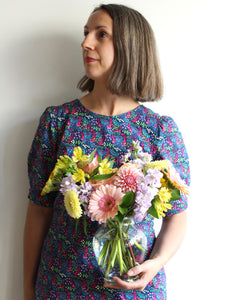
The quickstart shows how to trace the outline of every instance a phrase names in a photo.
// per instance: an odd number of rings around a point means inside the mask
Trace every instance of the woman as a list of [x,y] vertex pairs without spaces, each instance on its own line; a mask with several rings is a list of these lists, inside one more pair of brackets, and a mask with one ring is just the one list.
[[80,99],[55,107],[48,107],[42,116],[29,155],[29,173],[31,186],[29,194],[29,201],[24,238],[24,300],[40,299],[166,299],[166,284],[163,266],[174,254],[183,240],[186,228],[186,214],[187,202],[185,197],[173,202],[173,207],[167,212],[157,239],[155,240],[152,217],[148,216],[138,225],[144,229],[148,239],[148,252],[144,263],[129,270],[129,275],[140,274],[140,279],[129,283],[115,277],[116,285],[104,284],[104,280],[93,253],[92,238],[99,225],[89,220],[87,225],[88,237],[84,233],[84,229],[81,221],[76,233],[73,219],[66,213],[61,195],[54,193],[44,196],[39,195],[59,155],[67,154],[71,156],[74,146],[80,146],[88,155],[98,146],[98,152],[104,156],[110,154],[118,167],[120,158],[130,148],[133,140],[138,140],[145,151],[151,153],[154,159],[170,159],[180,173],[182,178],[189,182],[189,170],[187,153],[180,132],[171,117],[161,117],[138,103],[142,101],[154,101],[162,97],[162,83],[153,32],[145,19],[136,11],[124,6],[111,4],[98,6],[90,16],[84,28],[84,39],[82,43],[84,68],[86,74],[79,83],[79,89],[89,92]]

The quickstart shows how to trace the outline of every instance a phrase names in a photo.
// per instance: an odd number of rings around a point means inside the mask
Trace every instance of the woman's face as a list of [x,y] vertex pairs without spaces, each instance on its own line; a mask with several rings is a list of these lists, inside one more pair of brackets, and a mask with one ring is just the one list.
[[113,21],[107,12],[103,10],[99,10],[90,15],[87,23],[84,28],[84,39],[82,43],[83,55],[83,59],[86,75],[90,78],[94,80],[106,81],[109,75],[113,65],[114,59],[113,31]]

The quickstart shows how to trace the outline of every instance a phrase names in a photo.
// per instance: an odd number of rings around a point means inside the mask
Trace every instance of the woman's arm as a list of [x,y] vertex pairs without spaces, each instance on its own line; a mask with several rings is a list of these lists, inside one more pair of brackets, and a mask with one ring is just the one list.
[[34,203],[30,201],[28,207],[25,226],[24,233],[24,300],[34,300],[35,298],[34,293],[34,289],[36,278],[38,266],[39,264],[41,251],[44,239],[49,228],[50,223],[52,218],[52,208],[48,208],[35,205]]
[[116,277],[114,279],[118,285],[114,286],[106,284],[104,285],[105,287],[121,289],[134,289],[142,291],[146,286],[153,278],[159,271],[169,260],[173,256],[180,246],[184,238],[186,230],[187,222],[187,216],[186,211],[164,218],[162,226],[149,259],[142,264],[133,268],[128,271],[128,275],[133,276],[139,274],[141,278],[134,282],[126,282]]

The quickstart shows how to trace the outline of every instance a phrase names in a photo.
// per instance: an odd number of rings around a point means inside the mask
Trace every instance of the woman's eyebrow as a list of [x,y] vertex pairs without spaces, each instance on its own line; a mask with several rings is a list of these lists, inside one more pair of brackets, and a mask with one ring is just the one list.
[[[109,28],[107,26],[103,25],[99,25],[95,27],[96,30],[102,28]],[[85,24],[84,29],[88,29],[90,28],[86,25]]]

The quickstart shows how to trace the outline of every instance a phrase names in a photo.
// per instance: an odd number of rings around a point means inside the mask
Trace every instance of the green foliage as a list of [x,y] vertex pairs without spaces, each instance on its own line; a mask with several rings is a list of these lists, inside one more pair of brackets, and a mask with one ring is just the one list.
[[114,175],[116,173],[112,173],[108,174],[103,174],[97,175],[93,177],[92,176],[92,180],[103,180],[108,179]]
[[153,204],[148,210],[148,213],[155,218],[159,219],[160,217],[160,216],[154,206]]
[[170,201],[172,201],[179,200],[181,196],[180,192],[181,191],[177,189],[173,189],[171,195]]
[[146,176],[147,172],[146,174],[146,169],[144,165],[143,164],[142,168],[144,176]]
[[99,172],[99,166],[95,168],[92,172],[90,177],[92,178],[94,176]]
[[93,151],[92,152],[90,155],[89,159],[89,163],[91,163],[94,159],[94,158],[97,148]]
[[101,163],[102,161],[102,157],[99,153],[98,158],[98,163]]
[[124,196],[121,201],[121,204],[118,206],[125,208],[130,208],[128,207],[133,206],[135,197],[135,192],[131,191],[130,191],[128,192],[124,195]]
[[126,217],[131,216],[133,213],[133,209],[135,196],[135,192],[131,191],[128,191],[124,196],[121,201],[121,203],[118,207],[118,212],[117,216],[113,217],[116,219],[120,222],[122,222],[123,218]]

